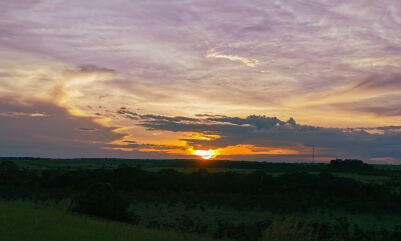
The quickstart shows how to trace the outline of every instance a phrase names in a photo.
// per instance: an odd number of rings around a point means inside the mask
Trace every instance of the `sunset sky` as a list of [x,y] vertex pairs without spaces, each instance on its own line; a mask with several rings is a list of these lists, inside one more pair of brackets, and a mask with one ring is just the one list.
[[315,161],[328,161],[334,158],[356,158],[371,163],[388,163],[401,164],[401,0],[289,0],[285,1],[239,0],[173,0],[95,0],[91,1],[71,0],[1,0],[0,8],[0,156],[21,156],[65,158],[76,157],[157,158],[199,158],[198,154],[219,159],[298,162],[312,161],[312,145],[315,145]]

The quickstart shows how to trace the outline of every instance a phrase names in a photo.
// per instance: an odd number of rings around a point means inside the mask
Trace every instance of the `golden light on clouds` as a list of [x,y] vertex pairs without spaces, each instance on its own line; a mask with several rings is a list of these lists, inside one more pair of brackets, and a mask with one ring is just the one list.
[[284,148],[278,148],[260,147],[256,147],[253,145],[238,145],[234,146],[226,146],[228,147],[218,149],[220,155],[228,156],[239,155],[256,155],[260,154],[271,155],[292,155],[301,153],[297,150],[288,149]]
[[297,150],[288,149],[282,148],[274,148],[256,147],[252,145],[238,145],[234,146],[228,146],[224,148],[211,149],[205,150],[200,149],[195,151],[193,148],[188,149],[188,151],[191,155],[195,155],[200,157],[206,160],[215,158],[221,155],[226,157],[238,155],[258,155],[262,154],[267,155],[291,155],[300,154],[301,151]]
[[208,160],[217,157],[219,155],[219,151],[217,150],[211,150],[213,149],[205,150],[196,150],[190,149],[191,153],[200,157],[203,159]]
[[221,138],[221,136],[216,134],[208,134],[193,132],[189,133],[188,132],[188,137],[192,139],[205,140],[213,140]]

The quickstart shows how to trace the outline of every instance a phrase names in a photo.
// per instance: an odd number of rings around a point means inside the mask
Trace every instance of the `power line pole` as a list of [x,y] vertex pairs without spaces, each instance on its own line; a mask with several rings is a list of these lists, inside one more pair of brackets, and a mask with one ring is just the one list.
[[314,152],[314,144],[313,146],[313,165],[315,163],[314,160],[314,155],[315,157]]

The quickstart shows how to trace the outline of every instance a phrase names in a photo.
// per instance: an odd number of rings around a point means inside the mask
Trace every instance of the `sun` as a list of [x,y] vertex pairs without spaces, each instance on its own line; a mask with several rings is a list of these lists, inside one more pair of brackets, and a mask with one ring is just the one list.
[[217,150],[195,150],[194,153],[195,155],[199,156],[204,159],[207,160],[211,159],[215,157],[219,154]]

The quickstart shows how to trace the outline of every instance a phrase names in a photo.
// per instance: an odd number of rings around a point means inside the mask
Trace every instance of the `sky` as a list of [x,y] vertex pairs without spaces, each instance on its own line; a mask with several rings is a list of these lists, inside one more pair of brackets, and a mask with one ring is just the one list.
[[126,158],[202,158],[259,161],[312,162],[314,145],[315,162],[327,162],[334,158],[359,159],[369,163],[386,164],[401,164],[401,4],[399,0],[289,0],[285,1],[239,0],[212,1],[208,0],[95,0],[91,1],[69,0],[2,0],[0,6],[0,157],[17,156],[67,158],[91,157]]

